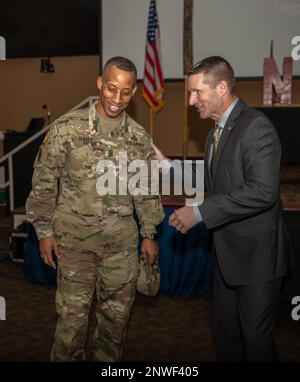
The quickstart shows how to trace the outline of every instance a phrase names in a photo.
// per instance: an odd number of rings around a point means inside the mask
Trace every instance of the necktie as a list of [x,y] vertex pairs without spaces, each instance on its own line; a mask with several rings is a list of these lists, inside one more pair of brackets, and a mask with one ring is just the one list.
[[220,128],[218,124],[215,124],[214,129],[213,136],[214,134],[213,147],[213,156],[215,156],[215,155],[219,141],[220,137]]
[[210,171],[212,174],[213,163],[215,156],[216,152],[220,137],[220,130],[221,130],[218,124],[216,123],[214,127],[213,136],[213,143],[211,159],[210,166]]

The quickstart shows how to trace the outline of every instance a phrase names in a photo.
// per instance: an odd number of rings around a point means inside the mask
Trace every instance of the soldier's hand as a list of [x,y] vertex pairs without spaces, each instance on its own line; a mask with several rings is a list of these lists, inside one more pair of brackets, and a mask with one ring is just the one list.
[[39,242],[40,254],[45,264],[52,267],[52,268],[56,269],[56,265],[53,259],[52,254],[53,249],[55,254],[58,259],[61,259],[61,253],[60,253],[56,239],[52,236],[41,239]]
[[142,241],[141,248],[142,256],[144,257],[145,261],[150,262],[150,264],[153,264],[158,256],[159,248],[155,240],[145,239]]

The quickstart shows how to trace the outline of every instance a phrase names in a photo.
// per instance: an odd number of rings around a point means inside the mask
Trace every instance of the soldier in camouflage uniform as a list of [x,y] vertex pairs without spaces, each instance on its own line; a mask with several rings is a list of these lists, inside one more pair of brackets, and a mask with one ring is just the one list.
[[[88,109],[76,111],[59,120],[50,129],[39,151],[34,166],[33,187],[26,204],[27,218],[34,225],[40,242],[40,252],[45,263],[55,268],[56,264],[52,256],[52,249],[57,257],[58,268],[56,302],[57,312],[59,316],[51,356],[51,361],[77,361],[85,359],[85,344],[87,335],[88,319],[94,292],[97,298],[96,309],[97,326],[93,338],[93,359],[100,361],[121,361],[125,333],[131,307],[135,297],[138,266],[137,246],[138,232],[132,212],[135,208],[141,228],[143,256],[152,264],[158,255],[158,247],[154,239],[157,225],[162,221],[163,212],[159,197],[150,195],[101,195],[98,182],[101,172],[98,166],[101,160],[114,160],[122,152],[127,152],[128,162],[134,159],[150,160],[151,140],[145,130],[126,114],[125,110],[136,90],[136,68],[132,62],[122,57],[115,57],[107,62],[97,83],[100,92],[99,101]],[[117,169],[117,183],[119,173]]]

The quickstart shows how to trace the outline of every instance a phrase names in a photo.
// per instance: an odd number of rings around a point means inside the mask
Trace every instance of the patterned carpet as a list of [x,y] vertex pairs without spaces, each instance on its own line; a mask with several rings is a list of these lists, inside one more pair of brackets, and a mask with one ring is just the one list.
[[[209,301],[202,299],[174,299],[162,296],[148,297],[138,294],[133,309],[129,326],[124,361],[179,361],[216,361],[216,354],[211,329],[211,306]],[[1,261],[0,286],[1,295],[6,298],[7,310],[6,321],[1,321],[0,340],[0,361],[16,361],[35,362],[48,361],[56,322],[56,316],[54,304],[55,290],[39,285],[28,283],[23,279],[23,265]],[[292,320],[289,309],[281,306],[276,325],[275,337],[281,361],[300,361],[300,323]],[[89,345],[86,350],[89,354]],[[90,326],[93,327],[93,319]]]

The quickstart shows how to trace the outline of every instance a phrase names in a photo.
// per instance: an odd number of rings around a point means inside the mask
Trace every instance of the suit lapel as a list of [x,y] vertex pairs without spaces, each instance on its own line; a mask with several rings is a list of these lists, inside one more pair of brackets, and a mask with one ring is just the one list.
[[207,182],[207,188],[209,192],[210,192],[212,184],[211,171],[210,172],[211,156],[211,150],[213,139],[213,133],[212,129],[211,129],[208,134],[205,146],[205,162],[204,160],[205,166],[205,170]]
[[214,181],[217,167],[223,150],[227,140],[236,123],[236,120],[239,116],[245,105],[243,101],[239,100],[233,109],[228,118],[224,127],[215,155],[213,162],[212,175],[213,179],[212,180],[212,184]]

